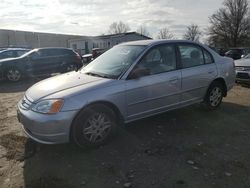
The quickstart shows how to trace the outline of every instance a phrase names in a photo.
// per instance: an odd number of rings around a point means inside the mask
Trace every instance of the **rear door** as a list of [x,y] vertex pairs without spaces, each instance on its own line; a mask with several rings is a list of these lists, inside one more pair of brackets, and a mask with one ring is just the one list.
[[177,107],[180,101],[181,83],[181,70],[178,70],[176,60],[176,56],[175,45],[165,44],[152,48],[141,60],[136,67],[143,67],[149,70],[150,74],[137,79],[131,79],[126,82],[126,93],[128,120],[130,120],[152,115],[172,108]]
[[36,52],[32,53],[29,59],[30,62],[29,63],[32,68],[32,73],[35,75],[40,75],[49,74],[53,72],[53,63],[54,61],[50,51],[50,49],[40,49]]
[[180,56],[180,60],[182,68],[182,82],[182,90],[181,101],[182,105],[192,104],[192,103],[203,100],[208,87],[212,81],[216,78],[217,74],[217,68],[215,64],[212,56],[209,52],[199,45],[187,43],[179,44],[178,43],[178,47]]

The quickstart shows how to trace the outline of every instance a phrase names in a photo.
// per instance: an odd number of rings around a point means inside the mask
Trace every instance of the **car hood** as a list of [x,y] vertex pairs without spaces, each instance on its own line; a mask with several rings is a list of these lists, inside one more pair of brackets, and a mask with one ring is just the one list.
[[246,66],[250,67],[250,59],[239,59],[241,60],[236,60],[235,63],[236,68],[238,66],[246,67]]
[[[69,73],[68,73],[53,77],[42,81],[37,83],[27,90],[25,94],[27,98],[31,100],[33,102],[35,102],[41,99],[57,93],[66,91],[78,87],[80,91],[81,90],[85,89],[89,89],[100,84],[104,82],[109,82],[113,80],[98,77],[90,76],[87,75],[80,72],[71,72]],[[74,90],[75,91],[78,89]]]

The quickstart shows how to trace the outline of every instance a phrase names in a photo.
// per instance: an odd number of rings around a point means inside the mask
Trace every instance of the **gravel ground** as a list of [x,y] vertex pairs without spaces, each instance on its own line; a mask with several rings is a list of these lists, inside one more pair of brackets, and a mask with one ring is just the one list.
[[32,80],[27,80],[20,83],[14,84],[0,82],[0,188],[10,187],[53,188],[61,187],[116,188],[128,187],[143,188],[151,187],[164,188],[250,188],[250,91],[249,87],[235,86],[221,106],[217,111],[208,111],[198,105],[166,113],[129,124],[108,144],[98,149],[86,150],[81,150],[70,144],[56,145],[44,145],[36,144],[25,136],[16,117],[16,104],[22,97],[26,89],[36,82]]

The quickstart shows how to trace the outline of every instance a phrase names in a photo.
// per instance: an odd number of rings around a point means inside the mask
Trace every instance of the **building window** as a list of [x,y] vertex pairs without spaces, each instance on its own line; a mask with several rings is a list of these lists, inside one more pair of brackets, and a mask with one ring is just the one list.
[[75,51],[77,48],[77,44],[72,44],[72,47]]

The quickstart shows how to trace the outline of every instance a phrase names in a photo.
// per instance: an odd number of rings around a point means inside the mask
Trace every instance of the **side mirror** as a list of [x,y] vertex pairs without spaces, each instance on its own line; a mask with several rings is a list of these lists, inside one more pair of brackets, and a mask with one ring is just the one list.
[[137,79],[144,76],[150,75],[150,73],[149,69],[140,67],[138,67],[136,68],[132,71],[128,77],[130,79]]
[[245,56],[246,55],[241,55],[241,58],[244,58]]

